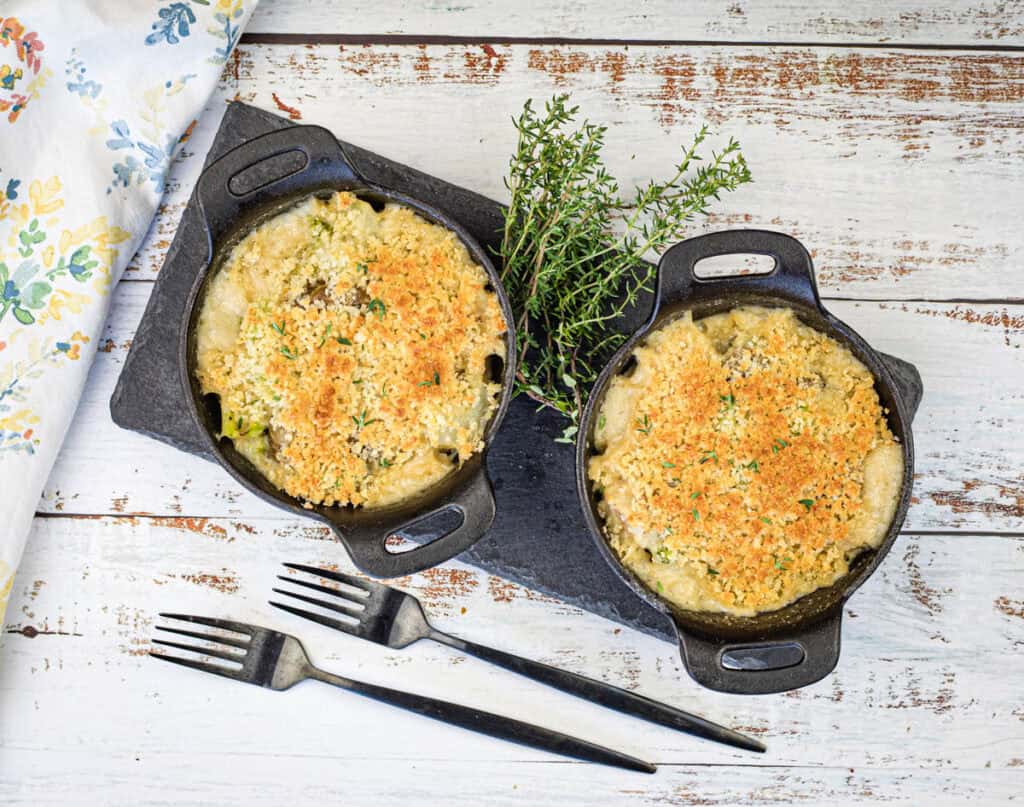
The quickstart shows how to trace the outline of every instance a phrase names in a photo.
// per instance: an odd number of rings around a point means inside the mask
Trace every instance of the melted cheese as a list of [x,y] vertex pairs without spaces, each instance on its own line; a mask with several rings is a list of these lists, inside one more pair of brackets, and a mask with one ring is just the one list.
[[497,405],[501,385],[488,380],[485,363],[492,354],[504,359],[507,324],[486,276],[454,234],[421,218],[407,208],[389,204],[381,213],[350,193],[341,192],[326,200],[311,198],[268,221],[246,236],[233,250],[211,281],[197,325],[197,376],[203,392],[219,395],[223,415],[221,431],[274,485],[305,502],[372,507],[393,503],[429,488],[480,449],[485,428]]
[[788,310],[744,306],[694,323],[688,313],[648,336],[635,353],[635,369],[612,380],[600,413],[587,473],[601,496],[599,507],[613,548],[647,585],[682,608],[746,616],[777,609],[843,576],[857,553],[882,542],[894,515],[903,479],[902,451],[889,429],[869,372],[844,345],[804,325]]

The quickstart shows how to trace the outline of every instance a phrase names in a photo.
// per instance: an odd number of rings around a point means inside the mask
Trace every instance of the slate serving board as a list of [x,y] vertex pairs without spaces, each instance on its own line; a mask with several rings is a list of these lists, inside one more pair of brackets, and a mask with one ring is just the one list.
[[[676,633],[668,619],[635,596],[604,563],[587,531],[575,494],[573,446],[554,443],[565,422],[551,411],[536,412],[536,406],[524,398],[514,400],[487,459],[496,494],[498,514],[490,533],[458,559],[482,569],[674,643]],[[111,410],[114,423],[197,455],[206,456],[198,433],[186,409],[177,363],[177,338],[184,305],[195,276],[207,258],[204,227],[193,196],[183,214],[112,397]],[[499,203],[342,141],[350,160],[366,180],[422,200],[460,221],[485,248],[494,249],[500,241],[501,209]],[[283,118],[235,101],[229,105],[206,160],[206,165],[252,137],[294,124]],[[653,300],[645,295],[620,323],[623,330],[633,331],[647,318]]]

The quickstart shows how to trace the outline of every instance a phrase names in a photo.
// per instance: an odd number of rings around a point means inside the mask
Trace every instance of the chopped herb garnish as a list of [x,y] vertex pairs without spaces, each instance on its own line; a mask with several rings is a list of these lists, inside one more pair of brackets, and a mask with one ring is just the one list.
[[773,453],[777,453],[783,448],[788,447],[789,443],[783,439],[777,437],[773,444],[772,449]]
[[815,499],[803,499],[799,500],[800,505],[801,503],[809,512],[815,503]]
[[368,303],[368,312],[376,315],[379,319],[383,319],[386,313],[386,306],[379,298],[375,298]]
[[387,384],[383,384],[381,390],[381,396],[383,399],[387,399],[388,395],[387,390]]
[[714,460],[716,463],[718,460],[718,456],[715,450],[711,450],[709,451],[705,451],[703,457],[700,459],[699,464],[704,464],[709,461]]
[[281,335],[285,335],[285,327],[286,323],[283,319],[280,323],[271,323],[271,327],[278,333]]
[[699,491],[696,491],[690,494],[692,495],[690,496],[691,500],[699,498],[701,494]]
[[335,341],[341,345],[350,346],[353,344],[347,337],[334,337]]
[[298,357],[287,347],[280,347],[280,353],[290,360],[294,360]]
[[368,272],[368,264],[361,262],[357,262],[356,267],[356,271],[360,273],[367,274]]
[[359,430],[377,421],[377,419],[367,419],[367,410],[364,409],[358,417],[352,415],[352,419]]
[[659,592],[663,592],[664,588],[663,584],[660,580],[656,582],[657,589]]
[[313,218],[312,225],[315,234],[320,235],[324,233],[333,233],[333,226],[328,222],[320,218]]
[[699,512],[698,512],[697,508],[693,508],[692,513],[693,519],[697,522],[700,518]]
[[421,339],[425,341],[427,338],[426,334],[422,332],[418,332]]
[[675,464],[671,462],[663,461],[661,464],[663,468],[675,468],[676,466]]
[[322,338],[318,346],[318,348],[322,347],[325,343],[327,338],[330,333],[333,325],[329,323],[326,327]]
[[598,429],[604,429],[606,424],[606,418],[603,413],[599,416],[597,424]]
[[357,379],[353,378],[352,380],[352,384],[357,385],[359,385],[363,383],[363,379]]
[[759,462],[755,459],[745,465],[746,468],[751,470],[755,472],[759,472]]
[[791,562],[793,559],[789,557],[784,557],[781,562],[777,559],[774,560],[774,568],[781,570],[787,570],[786,563]]
[[382,458],[379,462],[380,466],[386,468],[391,466],[392,462],[386,458]]
[[718,570],[713,568],[713,567],[708,566],[707,569],[707,574],[712,576],[716,576],[720,575]]
[[653,426],[653,424],[647,414],[644,414],[642,419],[638,418],[636,419],[637,427],[637,431],[646,434],[644,435],[649,435]]
[[726,409],[732,409],[735,405],[735,396],[731,393],[727,395],[720,395],[719,397],[722,402],[726,404]]
[[435,371],[432,379],[424,381],[418,382],[417,386],[423,387],[426,386],[440,386],[440,380],[439,373]]
[[655,557],[658,562],[665,564],[671,563],[671,550],[664,546],[660,546],[655,553]]
[[766,524],[770,525],[774,524],[770,518],[766,517],[761,517],[761,521]]

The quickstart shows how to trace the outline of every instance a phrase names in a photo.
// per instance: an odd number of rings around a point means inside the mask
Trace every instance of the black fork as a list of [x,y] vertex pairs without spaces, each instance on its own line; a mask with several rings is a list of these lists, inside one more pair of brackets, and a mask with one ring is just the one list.
[[279,574],[278,579],[330,597],[325,599],[278,588],[273,592],[338,613],[343,619],[337,619],[278,602],[270,602],[273,606],[348,634],[396,649],[403,648],[420,639],[431,639],[537,681],[609,708],[693,735],[747,750],[765,752],[765,746],[757,740],[700,717],[606,683],[499,650],[464,640],[437,630],[430,625],[418,599],[411,595],[381,583],[342,573],[299,564],[285,563],[287,568],[339,583],[348,588],[340,589]]
[[572,757],[647,773],[656,772],[654,765],[611,749],[528,723],[461,705],[346,678],[321,670],[313,665],[300,642],[295,637],[250,624],[197,616],[163,613],[161,617],[228,632],[229,636],[219,635],[182,628],[157,626],[157,630],[188,637],[208,643],[202,646],[154,638],[155,644],[207,657],[211,662],[153,652],[151,656],[165,661],[278,691],[286,690],[303,680],[314,679],[434,719],[498,738]]

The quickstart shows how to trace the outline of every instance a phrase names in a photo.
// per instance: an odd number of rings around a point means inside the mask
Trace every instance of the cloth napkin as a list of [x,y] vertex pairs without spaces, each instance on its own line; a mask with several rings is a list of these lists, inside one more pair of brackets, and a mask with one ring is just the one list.
[[0,513],[0,624],[40,494],[77,405],[109,307],[111,291],[149,228],[162,195],[169,164],[206,103],[258,0],[184,0],[152,2],[113,0],[6,0],[0,4]]

